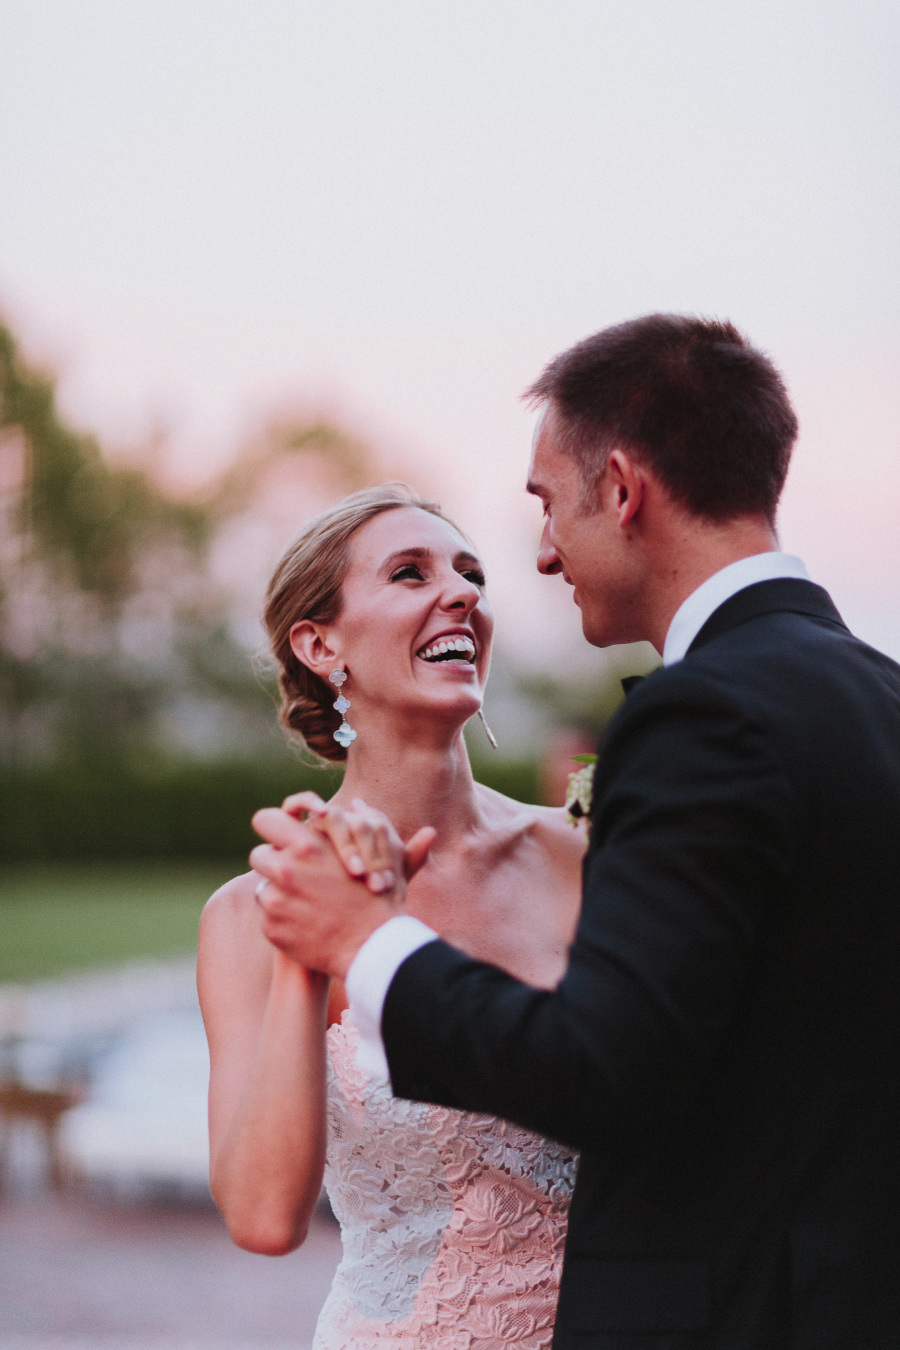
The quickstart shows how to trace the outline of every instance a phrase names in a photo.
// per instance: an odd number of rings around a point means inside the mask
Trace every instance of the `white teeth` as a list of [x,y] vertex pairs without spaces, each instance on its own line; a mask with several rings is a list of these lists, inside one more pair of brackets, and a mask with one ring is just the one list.
[[475,646],[473,641],[464,635],[456,638],[442,639],[427,648],[423,649],[418,653],[421,658],[427,660],[433,660],[440,656],[453,651],[467,654],[473,658],[475,654]]

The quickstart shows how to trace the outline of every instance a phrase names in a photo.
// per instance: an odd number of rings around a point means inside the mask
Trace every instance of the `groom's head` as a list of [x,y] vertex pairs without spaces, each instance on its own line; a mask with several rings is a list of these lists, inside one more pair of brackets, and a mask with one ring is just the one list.
[[674,551],[683,553],[682,574],[702,569],[701,554],[714,560],[743,530],[749,551],[762,551],[752,540],[772,528],[798,425],[779,372],[730,323],[656,313],[601,331],[553,359],[525,396],[543,408],[536,432],[529,488],[543,498],[547,519],[539,564],[542,571],[565,573],[575,586],[588,639],[601,644],[649,636],[648,603],[660,596],[660,568]]

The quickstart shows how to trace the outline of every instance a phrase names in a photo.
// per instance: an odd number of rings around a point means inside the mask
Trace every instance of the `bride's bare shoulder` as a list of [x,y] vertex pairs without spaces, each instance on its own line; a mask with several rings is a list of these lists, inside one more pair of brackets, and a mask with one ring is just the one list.
[[563,865],[579,866],[586,850],[587,843],[585,831],[572,825],[564,809],[519,802],[482,785],[478,786],[487,820],[501,831],[506,829],[528,835],[536,844],[544,849]]
[[231,879],[218,888],[207,901],[202,912],[202,922],[208,926],[246,921],[255,906],[254,888],[257,878],[255,873],[247,872]]
[[252,960],[254,955],[267,964],[271,958],[271,950],[262,933],[254,891],[258,878],[255,873],[249,872],[231,879],[218,888],[205,904],[200,918],[199,935],[200,953],[214,951],[220,956],[241,957],[245,960]]
[[534,825],[535,837],[556,857],[564,864],[580,868],[587,846],[587,833],[585,829],[574,825],[563,807],[556,808],[535,806],[530,809],[534,812]]

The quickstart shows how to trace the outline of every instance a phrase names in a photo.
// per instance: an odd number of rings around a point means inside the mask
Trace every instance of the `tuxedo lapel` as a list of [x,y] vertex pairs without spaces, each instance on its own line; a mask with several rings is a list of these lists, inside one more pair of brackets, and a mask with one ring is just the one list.
[[764,615],[779,612],[792,612],[829,622],[846,629],[845,624],[827,592],[821,587],[809,581],[791,578],[780,578],[755,583],[739,591],[718,607],[701,628],[688,649],[689,653],[697,650],[722,634],[746,622]]

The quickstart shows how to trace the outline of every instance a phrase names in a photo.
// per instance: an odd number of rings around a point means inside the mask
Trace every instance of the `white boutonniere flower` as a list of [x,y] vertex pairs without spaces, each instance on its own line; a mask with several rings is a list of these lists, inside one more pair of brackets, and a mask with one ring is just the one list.
[[597,759],[597,754],[585,754],[572,757],[575,762],[583,766],[569,776],[565,802],[566,818],[573,827],[577,826],[580,820],[588,816],[591,811],[594,770]]

